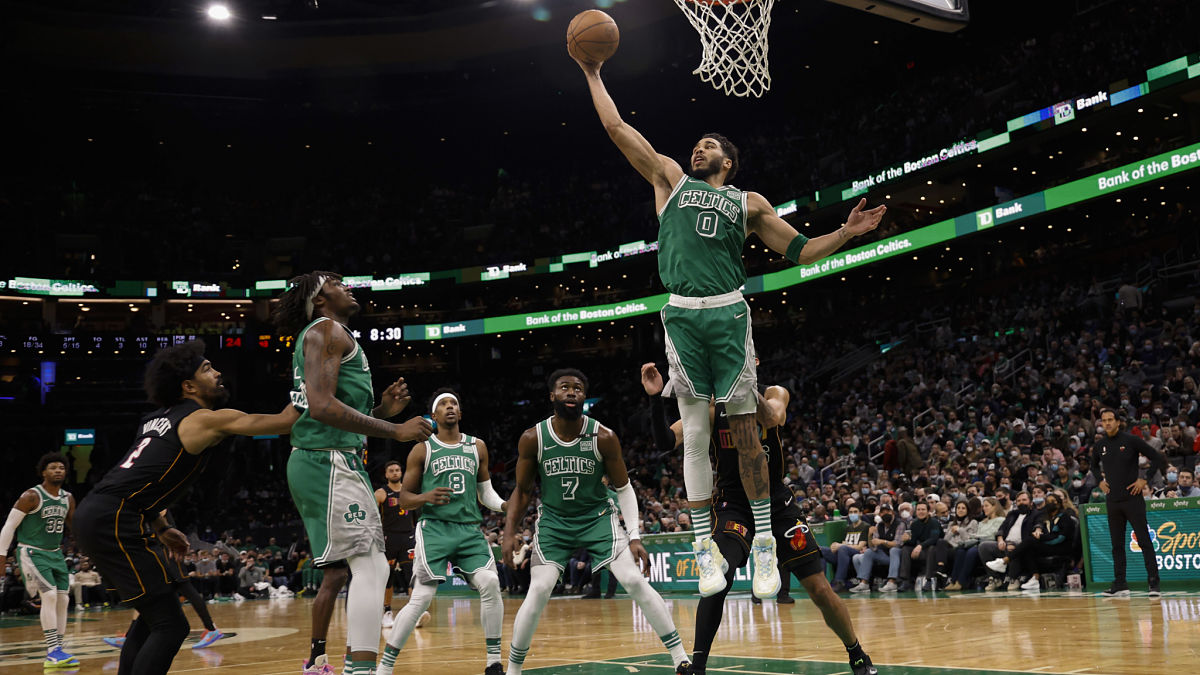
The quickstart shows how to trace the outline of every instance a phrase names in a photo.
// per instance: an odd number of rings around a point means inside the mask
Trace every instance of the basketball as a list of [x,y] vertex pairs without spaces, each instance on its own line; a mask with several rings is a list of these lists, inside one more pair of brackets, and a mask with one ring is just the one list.
[[567,33],[567,45],[569,54],[574,58],[591,63],[600,63],[609,59],[615,52],[619,43],[619,29],[612,17],[600,10],[590,9],[577,14],[570,22]]

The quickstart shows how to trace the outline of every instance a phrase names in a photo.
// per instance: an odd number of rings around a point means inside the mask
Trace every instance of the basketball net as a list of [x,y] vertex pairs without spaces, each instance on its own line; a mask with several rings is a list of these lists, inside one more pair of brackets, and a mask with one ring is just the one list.
[[774,0],[674,0],[700,36],[703,49],[701,64],[692,72],[727,95],[761,97],[771,86],[768,58],[768,32]]

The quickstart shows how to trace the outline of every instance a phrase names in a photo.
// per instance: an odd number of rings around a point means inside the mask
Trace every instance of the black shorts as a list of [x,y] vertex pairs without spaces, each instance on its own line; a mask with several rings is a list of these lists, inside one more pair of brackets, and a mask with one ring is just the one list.
[[389,533],[385,531],[385,554],[388,560],[389,566],[406,565],[411,566],[415,555],[415,531],[396,533]]
[[[772,511],[772,528],[776,541],[777,557],[782,568],[800,578],[824,573],[824,565],[818,545],[797,505],[793,501],[786,506]],[[729,502],[717,502],[715,506],[716,520],[713,537],[732,569],[740,568],[747,563],[751,543],[755,533],[753,514],[748,504]]]
[[76,507],[72,529],[80,549],[88,555],[109,588],[115,588],[123,602],[134,604],[174,590],[172,586],[180,581],[179,566],[169,558],[165,549],[149,526],[153,518],[128,508],[122,499],[105,495],[90,495]]

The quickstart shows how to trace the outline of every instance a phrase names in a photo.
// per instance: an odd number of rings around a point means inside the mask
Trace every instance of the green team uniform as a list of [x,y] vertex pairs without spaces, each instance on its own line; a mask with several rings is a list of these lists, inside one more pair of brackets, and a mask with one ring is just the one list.
[[66,592],[69,588],[69,575],[61,548],[64,526],[70,506],[70,493],[60,488],[58,497],[52,496],[38,484],[33,489],[39,496],[39,506],[23,518],[16,531],[17,553],[26,587],[31,597],[56,590]]
[[581,435],[569,443],[558,438],[551,425],[551,417],[538,423],[536,429],[538,440],[538,474],[540,479],[542,501],[535,526],[532,565],[553,565],[563,571],[572,554],[584,546],[593,558],[593,571],[598,570],[612,562],[628,545],[627,536],[618,521],[619,509],[601,480],[607,472],[598,446],[599,422],[584,415]]
[[[332,320],[321,316],[304,328],[297,337],[293,357],[293,386],[290,402],[302,413],[291,429],[292,451],[288,459],[287,472],[289,489],[301,516],[313,550],[314,564],[320,566],[369,552],[372,546],[384,551],[382,524],[369,478],[364,469],[361,455],[365,442],[365,436],[320,423],[311,417],[304,380],[304,341],[308,331],[319,322]],[[367,416],[371,416],[374,400],[371,375],[367,358],[349,330],[342,326],[355,347],[342,359],[334,398]]]
[[718,403],[743,402],[754,410],[756,379],[750,310],[740,291],[746,280],[742,251],[747,232],[747,197],[743,191],[728,185],[717,188],[685,175],[679,180],[658,216],[660,225],[658,262],[660,279],[672,295],[661,313],[665,331],[670,377],[667,393],[706,399],[713,395]]
[[413,575],[419,583],[444,582],[453,567],[468,576],[485,569],[495,569],[495,561],[487,541],[480,529],[481,518],[477,492],[479,461],[476,438],[462,433],[459,443],[446,444],[433,435],[425,442],[426,452],[420,491],[424,493],[439,487],[450,488],[452,496],[448,504],[423,505],[415,533]]

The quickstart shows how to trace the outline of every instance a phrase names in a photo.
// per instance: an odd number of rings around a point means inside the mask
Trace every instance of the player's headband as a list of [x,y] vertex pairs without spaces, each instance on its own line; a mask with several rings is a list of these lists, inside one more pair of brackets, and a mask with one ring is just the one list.
[[305,303],[306,317],[310,320],[312,319],[313,309],[313,300],[321,291],[325,282],[327,281],[327,276],[322,275],[318,277],[316,287],[310,293],[306,299]]
[[442,393],[434,399],[431,408],[431,413],[436,411],[438,405],[441,400],[445,398],[451,398],[458,402],[457,398],[454,394],[450,393]]

